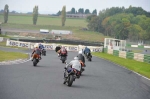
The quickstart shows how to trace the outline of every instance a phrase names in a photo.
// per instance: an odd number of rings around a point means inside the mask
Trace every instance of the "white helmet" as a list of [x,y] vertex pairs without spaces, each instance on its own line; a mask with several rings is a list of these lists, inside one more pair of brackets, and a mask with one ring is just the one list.
[[39,48],[38,47],[37,43],[36,45],[34,45],[35,48]]
[[78,53],[78,54],[82,54],[83,53],[81,49]]
[[78,60],[78,57],[74,57],[74,60]]

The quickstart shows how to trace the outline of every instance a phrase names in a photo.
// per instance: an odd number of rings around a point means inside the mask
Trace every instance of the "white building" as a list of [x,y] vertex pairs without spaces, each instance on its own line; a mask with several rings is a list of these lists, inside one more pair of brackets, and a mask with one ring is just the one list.
[[60,35],[67,34],[72,34],[72,31],[64,30],[51,30],[51,34],[56,34]]

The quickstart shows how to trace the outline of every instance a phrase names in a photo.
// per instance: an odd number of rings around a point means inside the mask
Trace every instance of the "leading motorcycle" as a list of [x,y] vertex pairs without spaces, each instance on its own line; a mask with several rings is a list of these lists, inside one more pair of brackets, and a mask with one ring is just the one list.
[[88,61],[92,61],[92,57],[91,53],[86,53],[86,55],[85,55]]
[[63,62],[61,63],[65,63],[65,62],[67,58],[67,56],[65,55],[60,55],[61,59],[59,59]]
[[46,50],[44,49],[42,49],[42,55],[45,56],[46,56]]

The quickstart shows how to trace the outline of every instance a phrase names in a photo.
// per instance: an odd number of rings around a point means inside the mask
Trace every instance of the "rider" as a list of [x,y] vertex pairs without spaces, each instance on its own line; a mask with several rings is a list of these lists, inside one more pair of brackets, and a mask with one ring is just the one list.
[[[41,50],[40,50],[38,45],[36,45],[34,50],[33,51],[31,55],[32,58],[33,54],[37,54],[39,59],[43,59],[41,57]],[[32,60],[33,62],[33,57]]]
[[91,57],[91,50],[87,47],[85,47],[84,52],[84,53],[87,58],[87,54],[88,52]]
[[65,47],[61,47],[60,52],[60,56],[66,56],[66,58],[68,53]]
[[85,63],[85,59],[83,53],[83,51],[81,49],[78,53],[77,58],[78,56],[78,59],[84,63]]
[[39,44],[39,48],[41,51],[41,55],[42,53],[42,52],[44,49],[44,44],[43,46],[40,42]]
[[72,68],[76,69],[78,71],[76,75],[78,79],[79,77],[80,79],[80,74],[81,70],[80,72],[81,69],[81,65],[78,59],[78,57],[74,57],[74,61],[73,59],[68,65],[67,64],[65,68],[67,71],[66,73],[65,71],[64,77],[67,77],[67,73],[69,73],[69,72],[71,69]]
[[43,50],[44,48],[44,47],[40,42],[39,44],[39,49]]
[[83,51],[81,50],[79,51],[77,56],[79,61],[80,61],[81,65],[81,71],[82,71],[86,70],[83,68],[86,67],[85,63],[85,59],[83,53]]

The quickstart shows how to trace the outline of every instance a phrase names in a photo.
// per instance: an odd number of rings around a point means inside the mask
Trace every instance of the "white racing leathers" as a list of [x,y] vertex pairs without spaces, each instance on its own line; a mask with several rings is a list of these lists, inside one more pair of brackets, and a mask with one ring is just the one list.
[[67,65],[66,66],[66,67],[73,66],[71,67],[79,71],[81,70],[81,65],[79,61],[80,60],[73,60]]

